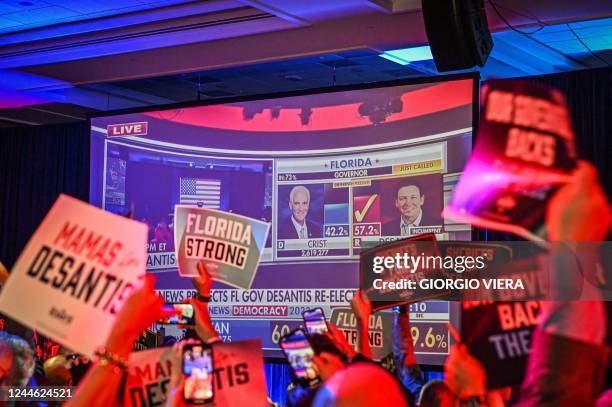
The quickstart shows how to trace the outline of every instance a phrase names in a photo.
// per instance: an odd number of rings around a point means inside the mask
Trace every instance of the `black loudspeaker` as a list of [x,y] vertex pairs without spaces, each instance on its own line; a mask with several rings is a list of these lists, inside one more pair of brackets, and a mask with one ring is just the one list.
[[422,9],[427,35],[436,66],[439,72],[471,68],[477,65],[483,67],[493,47],[493,41],[488,26],[484,5],[484,0],[422,0]]

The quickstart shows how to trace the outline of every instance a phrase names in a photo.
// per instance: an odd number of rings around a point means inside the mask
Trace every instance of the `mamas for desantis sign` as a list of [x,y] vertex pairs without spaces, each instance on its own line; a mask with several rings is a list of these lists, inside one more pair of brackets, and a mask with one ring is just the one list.
[[102,210],[65,195],[61,194],[20,255],[0,296],[0,311],[23,324],[37,330],[76,352],[92,356],[96,348],[104,344],[112,328],[116,315],[145,272],[147,231],[146,225]]
[[180,276],[198,276],[197,263],[204,259],[207,270],[215,280],[220,281],[235,287],[249,289],[253,281],[266,240],[269,228],[268,223],[243,216],[216,210],[182,205],[176,205],[174,219],[175,244]]
[[130,353],[124,395],[124,405],[132,407],[157,406],[164,405],[170,388],[171,379],[175,369],[181,370],[181,365],[177,363],[172,353],[174,348],[168,347],[163,347],[155,349],[135,352]]
[[[205,404],[210,407],[235,407],[244,406],[263,407],[268,406],[262,347],[261,340],[250,340],[230,343],[212,343],[214,397],[213,401]],[[181,373],[182,367],[181,362],[172,357],[173,348],[167,347],[139,352],[133,352],[129,359],[128,374],[124,394],[124,405],[132,407],[148,407],[164,405],[170,389],[171,376]]]
[[209,407],[239,407],[243,406],[264,407],[269,406],[267,399],[267,393],[262,346],[261,340],[257,339],[230,343],[213,343],[214,393],[214,399]]

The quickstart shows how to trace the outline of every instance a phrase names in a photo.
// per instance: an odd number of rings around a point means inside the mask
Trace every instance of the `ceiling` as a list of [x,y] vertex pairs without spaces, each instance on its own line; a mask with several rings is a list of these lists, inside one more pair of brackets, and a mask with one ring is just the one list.
[[7,33],[64,23],[79,21],[147,10],[163,7],[175,4],[186,3],[192,0],[80,0],[76,1],[52,0],[2,0],[0,4],[0,33]]
[[[82,120],[91,112],[216,98],[277,92],[347,84],[364,83],[437,74],[432,60],[425,60],[402,65],[380,57],[381,52],[427,44],[419,0],[215,0],[197,1],[175,0],[158,1],[148,0],[5,0],[0,3],[0,127],[48,124]],[[496,46],[481,73],[484,78],[534,75],[612,65],[612,2],[588,0],[578,2],[567,0],[525,1],[496,0],[487,4],[487,15]]]

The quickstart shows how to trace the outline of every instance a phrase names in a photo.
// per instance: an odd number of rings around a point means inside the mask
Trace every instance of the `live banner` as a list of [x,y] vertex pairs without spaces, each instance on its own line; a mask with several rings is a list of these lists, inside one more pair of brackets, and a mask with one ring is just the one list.
[[[423,256],[434,256],[438,254],[438,250],[434,234],[425,234],[383,244],[367,250],[360,254],[360,286],[371,301],[373,311],[389,308],[399,305],[412,303],[445,296],[448,292],[441,290],[410,289],[401,285],[403,281],[410,280],[416,282],[426,277],[431,278],[442,277],[440,270],[421,267],[417,270],[411,270],[407,268],[400,268],[396,266],[384,267],[384,271],[378,273],[376,269],[377,259],[401,257],[405,255],[414,257]],[[398,288],[382,288],[382,283],[398,283]],[[382,268],[383,264],[378,264]]]
[[175,208],[174,220],[175,224],[174,233],[175,245],[179,271],[180,276],[198,276],[197,263],[204,259],[207,270],[215,280],[223,282],[231,286],[247,289],[251,287],[267,237],[269,229],[269,223],[239,215],[221,211],[178,204]]
[[60,195],[20,255],[0,296],[0,312],[60,343],[73,351],[92,357],[95,349],[105,344],[118,312],[127,298],[140,283],[139,279],[145,274],[147,232],[147,225],[105,211],[68,196]]
[[[235,407],[247,405],[257,407],[267,406],[267,389],[266,385],[261,340],[250,340],[227,343],[220,342],[212,344],[213,360],[213,375],[214,397],[213,401],[205,405],[212,407]],[[129,407],[150,407],[164,405],[170,389],[171,378],[173,374],[181,374],[182,368],[181,362],[172,357],[172,348],[166,347],[131,353],[130,358],[124,396],[124,404]]]
[[444,210],[444,216],[454,220],[492,229],[510,232],[531,240],[540,241],[544,222],[544,213],[547,200],[561,184],[571,181],[570,173],[575,167],[577,158],[573,131],[565,98],[560,91],[538,84],[534,84],[524,80],[491,80],[483,86],[481,95],[482,107],[476,145],[454,191],[449,204]]
[[540,308],[540,302],[533,300],[528,301],[502,302],[465,301],[462,303],[461,330],[462,339],[471,354],[480,361],[487,372],[487,388],[494,389],[510,386],[520,385],[524,377],[526,365],[531,348],[531,339],[533,331],[537,324],[537,318]]

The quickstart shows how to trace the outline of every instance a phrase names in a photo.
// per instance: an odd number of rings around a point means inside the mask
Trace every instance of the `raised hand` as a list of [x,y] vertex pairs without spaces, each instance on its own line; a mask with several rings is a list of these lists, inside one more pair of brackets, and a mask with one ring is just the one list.
[[574,180],[563,186],[551,197],[546,210],[546,219],[549,241],[597,241],[605,239],[609,231],[611,223],[611,211],[607,198],[598,181],[597,171],[588,161],[580,161],[573,175]]
[[482,397],[486,396],[486,373],[480,362],[469,353],[466,346],[461,344],[451,346],[450,353],[445,364],[445,381],[448,386],[459,398]]
[[192,282],[199,296],[209,298],[213,279],[208,272],[206,268],[203,260],[197,263],[197,269],[199,276],[192,278]]
[[370,301],[366,294],[362,290],[358,290],[353,297],[351,301],[351,307],[358,321],[363,321],[368,320],[371,314],[372,310],[372,306]]
[[167,310],[163,308],[164,300],[154,291],[155,281],[154,275],[146,275],[143,286],[131,294],[118,314],[112,331],[107,343],[107,347],[116,353],[127,356],[130,352],[134,343],[142,332],[158,320],[177,314],[179,310]]

